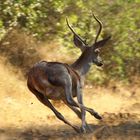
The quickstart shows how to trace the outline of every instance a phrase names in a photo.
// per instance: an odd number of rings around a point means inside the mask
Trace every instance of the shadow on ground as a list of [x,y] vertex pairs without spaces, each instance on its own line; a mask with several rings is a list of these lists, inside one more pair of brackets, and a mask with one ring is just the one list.
[[52,140],[50,139],[59,140],[78,140],[76,139],[85,140],[98,140],[96,139],[105,140],[139,140],[140,138],[140,123],[133,122],[127,121],[129,122],[122,123],[118,125],[114,126],[102,125],[94,125],[90,124],[91,129],[92,127],[92,132],[84,134],[79,134],[77,133],[73,130],[65,125],[61,126],[54,126],[56,125],[49,126],[43,127],[45,126],[40,127],[42,126],[32,127],[28,127],[23,129],[13,128],[6,128],[0,129],[0,140]]

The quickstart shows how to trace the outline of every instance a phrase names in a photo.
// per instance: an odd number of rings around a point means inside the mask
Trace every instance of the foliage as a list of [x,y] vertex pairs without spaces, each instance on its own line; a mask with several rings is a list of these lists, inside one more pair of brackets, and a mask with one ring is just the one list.
[[[140,0],[118,0],[114,1],[110,0],[76,0],[38,0],[0,0],[0,38],[4,37],[7,32],[13,28],[18,26],[22,30],[23,30],[31,34],[41,41],[48,41],[48,42],[53,40],[58,41],[65,46],[67,46],[67,50],[73,50],[72,37],[71,33],[66,26],[65,17],[68,17],[71,25],[73,26],[77,33],[87,40],[87,42],[92,43],[95,36],[97,28],[97,24],[92,17],[91,11],[93,12],[102,20],[104,27],[103,31],[101,35],[100,39],[106,36],[110,35],[112,36],[111,40],[106,48],[102,52],[102,56],[105,61],[104,71],[100,71],[96,69],[90,71],[90,75],[87,76],[90,82],[99,81],[99,84],[111,79],[126,80],[131,80],[133,76],[140,76],[140,22],[139,18],[140,12]],[[69,52],[72,53],[72,51]]]

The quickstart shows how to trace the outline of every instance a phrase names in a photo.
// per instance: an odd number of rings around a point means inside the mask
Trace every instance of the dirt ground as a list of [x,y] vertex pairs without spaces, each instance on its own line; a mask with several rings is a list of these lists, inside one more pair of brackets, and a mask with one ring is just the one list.
[[[63,140],[99,140],[140,140],[140,88],[137,86],[127,87],[123,87],[118,85],[114,88],[97,88],[88,86],[84,90],[84,101],[85,105],[94,109],[103,116],[102,122],[97,120],[88,113],[87,112],[86,119],[89,125],[92,129],[92,132],[84,134],[80,134],[76,133],[73,129],[57,119],[50,109],[41,104],[28,90],[26,86],[26,82],[22,80],[10,71],[5,66],[1,64],[0,71],[0,78],[1,76],[0,85],[0,140]],[[58,110],[72,123],[80,127],[81,126],[81,122],[73,112],[67,107],[63,104],[53,102]]]
[[[25,96],[25,98],[23,94],[21,98],[11,97],[6,97],[1,100],[0,105],[0,117],[1,115],[0,122],[1,125],[0,130],[0,140],[41,140],[56,139],[61,140],[69,139],[76,140],[78,139],[95,140],[99,139],[104,140],[125,140],[123,139],[132,140],[140,140],[140,120],[139,113],[140,103],[136,103],[128,105],[126,102],[133,102],[138,99],[125,99],[119,103],[120,98],[119,95],[113,95],[105,93],[107,95],[98,96],[89,92],[88,97],[85,96],[85,103],[86,105],[96,109],[102,115],[103,119],[102,121],[98,121],[88,113],[86,118],[88,122],[90,127],[92,128],[92,132],[85,134],[78,134],[71,128],[62,122],[58,120],[50,110],[44,106],[31,94]],[[62,104],[55,103],[55,105],[60,112],[69,120],[74,124],[80,127],[81,123],[75,114],[68,108]],[[114,106],[113,104],[114,101]]]

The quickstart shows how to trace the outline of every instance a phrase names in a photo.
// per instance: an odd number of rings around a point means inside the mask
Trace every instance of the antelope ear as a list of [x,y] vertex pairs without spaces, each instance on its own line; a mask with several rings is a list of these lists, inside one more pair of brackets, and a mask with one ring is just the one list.
[[106,37],[106,38],[99,41],[94,44],[95,48],[100,48],[104,46],[107,41],[112,37],[110,36]]
[[80,48],[82,51],[84,50],[86,46],[85,45],[83,42],[82,40],[81,42],[81,38],[80,40],[74,33],[73,40],[73,41],[76,47]]

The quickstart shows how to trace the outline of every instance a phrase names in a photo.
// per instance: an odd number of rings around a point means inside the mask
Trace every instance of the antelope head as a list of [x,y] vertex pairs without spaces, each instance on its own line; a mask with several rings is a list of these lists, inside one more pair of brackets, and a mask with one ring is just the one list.
[[84,56],[84,54],[89,55],[91,61],[98,66],[102,66],[103,64],[103,62],[99,54],[100,54],[100,50],[111,37],[112,36],[109,36],[99,41],[97,41],[102,29],[102,24],[100,20],[93,14],[94,19],[98,22],[99,26],[99,29],[96,36],[93,44],[91,45],[87,44],[86,40],[84,40],[76,33],[75,32],[71,26],[69,25],[67,17],[66,19],[67,25],[72,32],[74,36],[73,37],[73,41],[76,47],[80,48],[83,54]]

